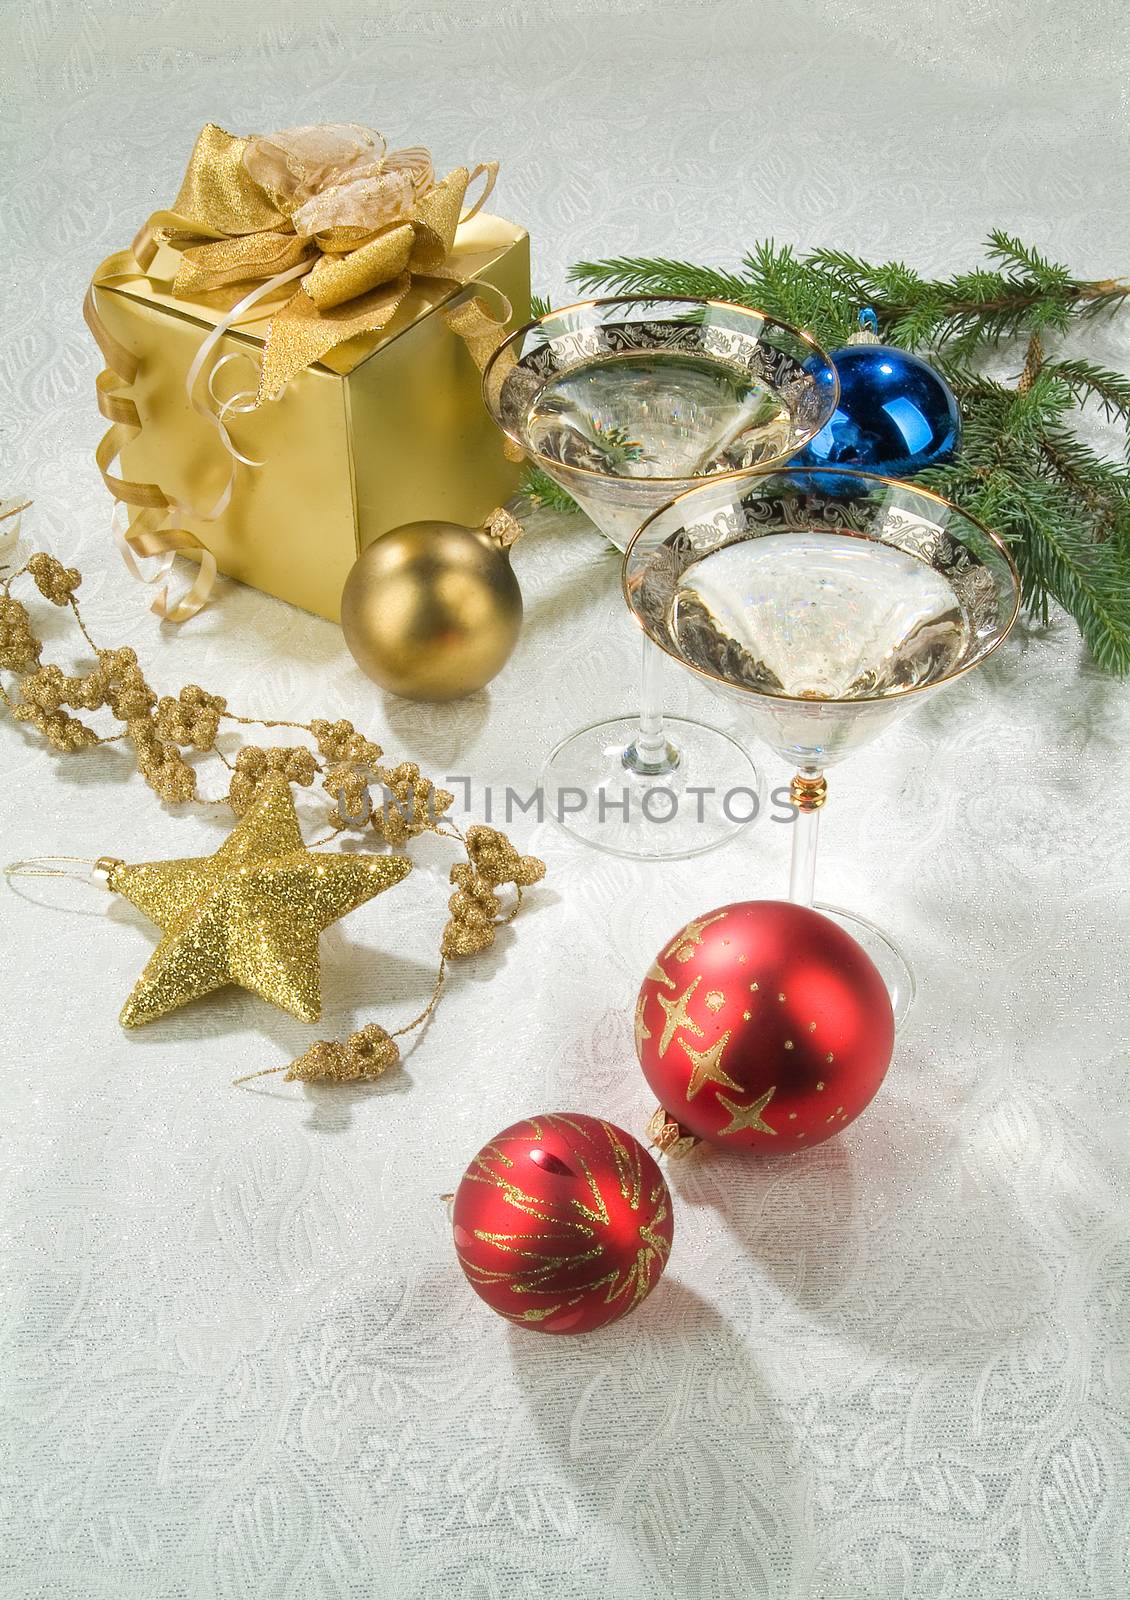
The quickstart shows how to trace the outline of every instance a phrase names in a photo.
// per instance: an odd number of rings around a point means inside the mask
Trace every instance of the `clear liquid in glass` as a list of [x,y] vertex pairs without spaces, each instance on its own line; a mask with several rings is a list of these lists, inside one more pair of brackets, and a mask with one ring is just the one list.
[[963,608],[948,579],[922,559],[876,540],[822,528],[769,534],[727,544],[686,567],[670,605],[668,622],[672,636],[687,661],[754,690],[814,700],[877,698],[944,677],[961,659],[971,637]]
[[754,466],[789,450],[793,419],[778,393],[728,366],[704,356],[677,351],[650,350],[642,353],[600,358],[581,365],[546,384],[527,419],[525,432],[531,450],[564,464],[619,479],[690,478]]

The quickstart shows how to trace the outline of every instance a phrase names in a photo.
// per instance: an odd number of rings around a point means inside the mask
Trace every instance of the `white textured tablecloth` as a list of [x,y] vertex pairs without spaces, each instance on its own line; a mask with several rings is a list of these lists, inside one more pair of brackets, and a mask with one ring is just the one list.
[[[921,992],[880,1099],[841,1138],[803,1158],[758,1165],[712,1155],[672,1169],[678,1227],[667,1278],[638,1314],[599,1336],[557,1340],[514,1331],[474,1299],[458,1271],[441,1200],[481,1142],[522,1113],[584,1108],[639,1131],[652,1103],[633,1060],[630,1007],[649,958],[675,926],[720,901],[782,891],[789,830],[768,822],[722,853],[657,870],[586,853],[547,828],[513,830],[550,860],[551,875],[492,955],[457,971],[441,1011],[405,1068],[374,1089],[231,1088],[232,1074],[287,1060],[309,1041],[303,1026],[236,991],[126,1038],[115,1014],[154,941],[142,918],[75,885],[28,882],[0,894],[0,1518],[0,1593],[15,1600],[346,1600],[590,1600],[1122,1600],[1130,1589],[1130,1263],[1126,1033],[1127,691],[1089,668],[1070,623],[1057,616],[835,773],[824,832],[821,890],[888,924],[916,958]],[[560,296],[571,260],[624,251],[733,263],[757,236],[838,245],[948,271],[1000,224],[1096,276],[1130,269],[1125,132],[1127,37],[1120,4],[760,4],[459,5],[49,4],[3,7],[0,491],[31,490],[28,537],[82,566],[90,625],[105,643],[135,642],[161,690],[200,680],[246,711],[349,716],[428,771],[524,785],[558,734],[631,701],[635,658],[612,554],[583,522],[542,517],[515,554],[529,615],[518,653],[487,694],[446,709],[386,702],[353,670],[336,629],[231,584],[182,632],[162,633],[111,551],[107,500],[94,468],[96,355],[78,316],[88,271],[174,192],[197,126],[211,119],[240,131],[350,118],[432,145],[441,168],[466,156],[502,159],[498,207],[530,226],[538,285]],[[181,855],[216,847],[221,822],[164,812],[119,753],[57,759],[5,721],[0,727],[2,854]],[[375,1015],[399,1022],[422,1003],[447,889],[439,864],[325,937],[326,1036]],[[671,673],[670,706],[727,713]]]

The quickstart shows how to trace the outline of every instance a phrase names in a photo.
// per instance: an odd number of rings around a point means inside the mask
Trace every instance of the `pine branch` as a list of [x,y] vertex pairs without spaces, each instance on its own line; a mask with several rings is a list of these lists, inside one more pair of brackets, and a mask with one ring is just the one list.
[[988,256],[1010,269],[1018,282],[1030,281],[1048,289],[1070,286],[1072,280],[1068,269],[1042,256],[1032,247],[1024,245],[1019,239],[995,228],[990,232],[987,250]]
[[1110,544],[1096,543],[1089,537],[1085,521],[1072,515],[1072,505],[1061,491],[1045,495],[1031,480],[1013,477],[1009,493],[1016,510],[1013,520],[1023,536],[1024,563],[1020,566],[1027,585],[1026,603],[1046,619],[1049,593],[1077,618],[1083,638],[1099,668],[1122,675],[1130,670],[1130,570]]
[[599,289],[603,295],[656,295],[695,298],[713,298],[741,302],[749,287],[746,281],[724,272],[665,258],[640,258],[577,263],[569,272],[569,279],[587,291]]
[[1090,399],[1097,402],[1106,420],[1112,422],[1119,421],[1130,426],[1130,380],[1123,375],[1082,360],[1076,359],[1048,363],[1046,369],[1052,372],[1069,387],[1075,400],[1081,404]]
[[1043,470],[1056,477],[1088,507],[1103,531],[1109,533],[1130,508],[1130,473],[1099,457],[1066,428],[1050,427],[1039,442]]
[[560,511],[576,511],[578,507],[570,495],[541,469],[528,464],[524,470],[519,488],[519,492],[533,508]]

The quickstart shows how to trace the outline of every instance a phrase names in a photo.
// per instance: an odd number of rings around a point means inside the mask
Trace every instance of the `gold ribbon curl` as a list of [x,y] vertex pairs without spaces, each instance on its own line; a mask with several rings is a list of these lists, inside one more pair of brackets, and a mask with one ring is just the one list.
[[[84,303],[84,316],[107,364],[97,381],[98,407],[111,426],[95,452],[104,483],[129,520],[124,531],[115,521],[115,537],[131,575],[145,583],[163,582],[177,554],[194,559],[200,568],[190,588],[173,602],[165,582],[151,609],[166,621],[181,622],[202,609],[216,579],[216,559],[184,523],[216,520],[228,508],[240,455],[227,434],[225,416],[280,397],[290,379],[346,340],[387,327],[416,281],[434,279],[467,289],[440,310],[481,368],[497,344],[512,311],[495,289],[501,315],[496,317],[449,262],[458,227],[477,213],[495,186],[497,162],[457,168],[436,184],[427,151],[413,149],[386,154],[384,140],[362,128],[329,126],[262,138],[240,138],[210,123],[200,133],[174,205],[151,216],[127,251],[116,252],[98,267]],[[182,299],[239,283],[258,284],[205,340],[186,385],[190,403],[216,427],[233,464],[226,488],[210,512],[177,505],[155,484],[135,483],[111,471],[121,450],[142,428],[136,404],[126,393],[137,375],[138,360],[110,333],[97,312],[93,290],[147,274],[161,243],[173,247],[180,257],[171,292]],[[194,394],[205,361],[237,315],[290,280],[295,292],[272,314],[264,344],[257,391],[211,412]],[[145,578],[136,559],[159,557],[157,573]],[[481,178],[483,187],[472,205],[465,203],[469,187]]]

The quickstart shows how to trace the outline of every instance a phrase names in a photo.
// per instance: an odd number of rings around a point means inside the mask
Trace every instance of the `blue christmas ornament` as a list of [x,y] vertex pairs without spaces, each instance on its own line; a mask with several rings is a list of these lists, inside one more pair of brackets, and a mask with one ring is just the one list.
[[[877,318],[872,310],[860,312],[860,330],[846,346],[830,354],[841,383],[840,402],[829,423],[795,459],[795,465],[813,467],[846,466],[889,478],[904,479],[951,459],[960,445],[961,425],[957,402],[947,383],[927,362],[904,350],[882,344],[877,337]],[[825,367],[822,381],[830,383]]]

